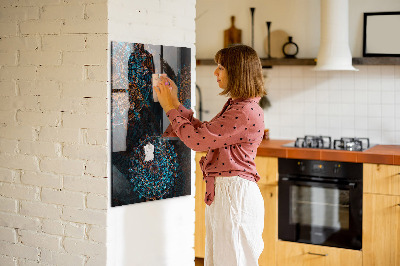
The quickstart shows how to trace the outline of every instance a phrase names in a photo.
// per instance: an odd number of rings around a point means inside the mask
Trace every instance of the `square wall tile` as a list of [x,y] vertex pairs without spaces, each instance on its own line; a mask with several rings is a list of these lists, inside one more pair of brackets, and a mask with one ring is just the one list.
[[393,118],[395,117],[395,106],[390,104],[385,104],[381,106],[382,110],[382,118],[388,117]]

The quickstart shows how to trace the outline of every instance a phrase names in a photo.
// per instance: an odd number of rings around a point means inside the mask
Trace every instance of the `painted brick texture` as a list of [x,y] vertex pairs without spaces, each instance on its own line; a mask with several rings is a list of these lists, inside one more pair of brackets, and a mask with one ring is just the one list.
[[107,21],[108,13],[107,0],[1,0],[0,5],[0,217],[0,265],[106,265],[106,235],[107,191],[107,86],[108,30]]

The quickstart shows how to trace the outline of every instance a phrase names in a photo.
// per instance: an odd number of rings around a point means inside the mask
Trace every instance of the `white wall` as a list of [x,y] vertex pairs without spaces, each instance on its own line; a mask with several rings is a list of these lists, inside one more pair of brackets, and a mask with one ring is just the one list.
[[[108,265],[125,265],[152,266],[169,265],[173,266],[180,265],[185,266],[194,264],[194,188],[194,175],[195,165],[192,159],[192,195],[175,198],[136,204],[125,206],[109,208],[108,213]],[[195,0],[188,1],[180,0],[141,1],[109,0],[109,42],[114,41],[135,42],[162,45],[190,47],[192,51],[192,88],[194,88],[195,80],[195,65],[194,61],[195,51],[195,25],[194,21],[195,15]]]
[[[271,137],[277,139],[292,139],[308,134],[322,134],[334,137],[369,137],[373,143],[388,144],[400,144],[400,66],[355,66],[360,72],[314,72],[310,66],[275,66],[271,69],[263,71],[267,77],[266,84],[272,107],[265,112],[266,127],[270,129]],[[303,0],[299,1],[286,0],[282,1],[219,1],[222,8],[218,8],[214,1],[202,1],[197,4],[197,44],[198,58],[213,58],[214,53],[222,47],[222,31],[229,27],[229,17],[233,14],[237,16],[238,28],[247,29],[243,43],[250,44],[250,6],[256,6],[256,20],[263,28],[255,31],[255,48],[261,57],[266,56],[262,42],[266,35],[265,20],[271,20],[273,29],[280,28],[292,34],[300,48],[299,57],[317,57],[319,42],[319,0]],[[400,1],[395,0],[373,1],[349,0],[349,39],[353,57],[362,56],[362,12],[385,11],[400,11]],[[203,120],[209,120],[220,110],[227,98],[220,96],[215,97],[219,91],[213,72],[214,66],[198,66],[197,71],[197,84],[202,88],[203,109],[208,110],[210,114],[203,114]],[[265,11],[265,16],[257,15]]]
[[[250,7],[255,7],[254,24],[254,47],[260,57],[266,57],[265,47],[264,43],[267,33],[266,21],[271,21],[271,31],[282,30],[293,37],[293,41],[297,43],[299,47],[298,58],[313,58],[317,56],[318,52],[320,33],[320,0],[282,0],[278,1],[270,0],[251,0],[243,1],[221,0],[217,1],[211,0],[202,0],[197,3],[196,32],[197,58],[213,58],[216,51],[222,48],[223,44],[223,30],[230,28],[230,16],[234,15],[236,18],[235,26],[242,30],[242,41],[244,44],[251,45],[251,18]],[[362,57],[362,52],[363,12],[400,11],[400,1],[396,0],[349,0],[349,37],[350,47],[353,57]]]

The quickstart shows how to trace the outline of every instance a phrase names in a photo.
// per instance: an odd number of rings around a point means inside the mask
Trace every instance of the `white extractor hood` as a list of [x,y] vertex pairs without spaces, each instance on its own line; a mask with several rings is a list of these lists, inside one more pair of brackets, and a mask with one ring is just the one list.
[[352,66],[352,57],[349,46],[349,15],[348,0],[321,0],[321,31],[320,46],[317,60],[317,64],[314,70],[319,71],[342,70],[359,71]]

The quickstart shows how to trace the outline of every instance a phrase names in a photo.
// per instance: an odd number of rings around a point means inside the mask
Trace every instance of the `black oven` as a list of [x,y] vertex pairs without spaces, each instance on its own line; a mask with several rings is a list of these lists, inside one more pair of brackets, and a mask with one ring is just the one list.
[[363,171],[361,163],[355,163],[309,160],[287,159],[279,158],[278,163],[279,180],[278,209],[278,238],[282,240],[328,246],[360,250],[362,246],[362,177]]

